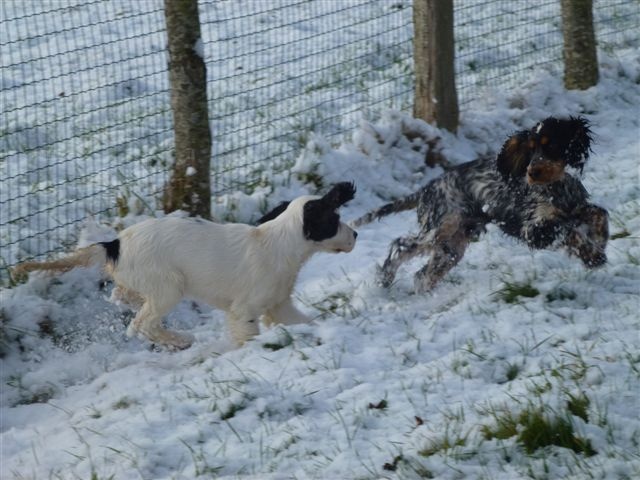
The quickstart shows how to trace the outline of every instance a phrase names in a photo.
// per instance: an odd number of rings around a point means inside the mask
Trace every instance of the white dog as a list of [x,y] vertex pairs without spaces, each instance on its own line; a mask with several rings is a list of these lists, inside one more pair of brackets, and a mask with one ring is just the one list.
[[30,262],[17,266],[16,273],[38,270],[64,271],[79,266],[103,264],[116,283],[112,297],[139,306],[139,311],[128,327],[127,335],[141,334],[152,341],[180,349],[189,347],[193,341],[192,336],[168,330],[162,326],[162,319],[184,296],[200,300],[225,311],[230,332],[239,345],[257,335],[261,316],[267,325],[274,323],[290,324],[306,322],[310,319],[293,305],[290,297],[298,274],[305,261],[316,252],[350,252],[354,247],[357,233],[341,221],[336,209],[354,197],[355,189],[352,183],[345,182],[335,185],[324,197],[304,196],[279,206],[260,220],[258,226],[239,224],[219,224],[199,219],[170,217],[147,220],[123,230],[115,241],[94,244],[60,260],[40,263]]

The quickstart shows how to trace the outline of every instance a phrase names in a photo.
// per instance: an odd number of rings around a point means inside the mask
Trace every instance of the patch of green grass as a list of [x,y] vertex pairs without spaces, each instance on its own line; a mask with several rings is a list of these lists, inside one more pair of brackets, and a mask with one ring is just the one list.
[[518,420],[509,413],[504,415],[495,417],[496,424],[493,428],[483,424],[480,428],[481,433],[486,440],[498,439],[499,440],[505,440],[516,436],[518,432]]
[[267,342],[267,343],[262,344],[263,348],[274,351],[277,351],[286,347],[287,345],[280,344],[276,343],[271,343]]
[[318,167],[313,166],[315,167],[311,170],[313,171],[297,173],[296,176],[300,181],[306,184],[310,184],[314,186],[318,190],[322,189],[324,185],[324,178],[318,172]]
[[578,350],[574,352],[567,350],[561,350],[563,358],[562,363],[561,363],[550,371],[550,375],[555,378],[562,380],[566,380],[568,379],[574,382],[582,382],[589,370],[596,367],[592,365],[588,365],[583,358],[582,353]]
[[569,399],[567,402],[567,408],[570,413],[575,416],[582,418],[585,422],[589,422],[588,413],[588,409],[590,405],[590,401],[584,392],[581,392],[577,395],[568,394]]
[[467,435],[461,436],[451,436],[446,434],[440,439],[432,441],[429,445],[418,452],[422,456],[428,457],[442,452],[446,452],[456,447],[462,447],[466,445]]
[[625,229],[621,231],[611,235],[610,238],[610,240],[614,240],[624,238],[631,236],[631,233]]
[[312,304],[312,306],[321,312],[320,318],[326,318],[327,316],[334,315],[345,317],[349,316],[354,317],[358,315],[358,311],[351,305],[352,297],[352,292],[336,292],[329,295],[320,301]]
[[263,348],[275,351],[285,348],[293,344],[293,338],[289,332],[284,328],[280,327],[278,330],[278,337],[277,342],[267,342],[263,344]]
[[626,252],[627,260],[630,264],[636,266],[640,266],[640,257],[634,255],[628,252]]
[[391,462],[388,462],[383,465],[383,470],[392,472],[399,471],[398,478],[406,478],[404,477],[414,478],[431,479],[435,478],[435,474],[417,462],[415,458],[407,458],[400,454],[395,456]]
[[9,351],[10,347],[10,338],[8,332],[8,328],[9,320],[6,315],[3,308],[0,307],[0,359],[5,357]]
[[518,375],[520,371],[520,366],[517,364],[513,363],[508,363],[507,370],[505,374],[507,381],[513,381]]
[[578,297],[575,292],[569,289],[563,287],[559,287],[547,293],[546,298],[546,302],[551,302],[560,300],[574,300]]
[[220,414],[222,420],[227,420],[234,417],[236,413],[246,408],[246,405],[242,403],[232,403],[225,411],[221,411]]
[[5,384],[16,389],[19,394],[19,399],[16,403],[16,405],[29,405],[39,403],[46,403],[50,400],[55,397],[56,389],[54,385],[40,385],[34,388],[28,388],[23,385],[21,376],[11,376]]
[[211,466],[208,462],[204,451],[201,446],[197,449],[187,443],[182,439],[180,440],[188,450],[192,458],[195,477],[206,476],[209,478],[217,478],[218,474],[223,468],[223,466]]
[[94,419],[98,419],[102,417],[102,413],[96,408],[94,406],[90,406],[89,408],[88,406],[89,413],[89,417]]
[[127,409],[136,404],[137,404],[137,401],[131,399],[125,396],[126,397],[123,397],[112,405],[113,410]]
[[561,417],[552,418],[547,415],[541,410],[526,411],[521,414],[520,422],[523,427],[518,436],[518,440],[524,447],[526,451],[530,454],[541,448],[552,445],[570,449],[577,453],[583,453],[587,456],[592,456],[597,453],[592,447],[590,441],[577,437],[574,433],[573,425],[568,419]]
[[[517,441],[525,450],[529,454],[533,454],[538,449],[553,445],[570,449],[577,453],[581,453],[587,456],[592,456],[597,453],[593,448],[589,440],[581,438],[575,435],[573,425],[568,417],[546,413],[543,408],[531,406],[516,416],[510,413],[496,417],[496,426],[490,427],[485,425],[481,427],[481,432],[486,440],[496,439],[503,440],[516,437]],[[583,401],[572,406],[579,413],[586,413],[580,410],[584,405]]]
[[377,403],[369,403],[368,406],[369,409],[374,409],[383,410],[387,409],[389,403],[385,400],[387,399],[383,399]]
[[95,470],[92,470],[90,480],[114,480],[115,478],[115,474],[110,475],[109,477],[105,477],[101,478]]
[[492,294],[506,303],[510,304],[519,303],[521,297],[528,298],[533,298],[539,295],[540,291],[534,287],[530,283],[522,282],[505,282],[504,286]]

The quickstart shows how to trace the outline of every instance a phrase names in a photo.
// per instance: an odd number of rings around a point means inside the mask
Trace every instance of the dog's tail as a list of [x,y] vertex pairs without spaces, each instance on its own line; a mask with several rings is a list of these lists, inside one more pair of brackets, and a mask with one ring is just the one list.
[[422,194],[422,189],[414,193],[390,203],[370,212],[351,222],[351,225],[355,227],[370,223],[383,217],[391,214],[416,208],[419,202],[419,200]]
[[11,271],[14,278],[18,279],[26,277],[29,272],[38,271],[65,272],[77,267],[85,267],[95,265],[104,265],[109,262],[114,265],[118,260],[120,249],[120,241],[117,239],[109,242],[100,242],[78,250],[66,257],[56,260],[41,262],[25,262],[18,265]]

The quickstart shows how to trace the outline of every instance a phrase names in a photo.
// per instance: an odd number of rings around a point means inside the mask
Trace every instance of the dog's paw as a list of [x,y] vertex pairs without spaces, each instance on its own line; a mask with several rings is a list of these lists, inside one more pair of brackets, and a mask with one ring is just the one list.
[[604,251],[596,250],[595,249],[590,251],[584,252],[580,252],[580,258],[584,264],[588,268],[597,268],[605,265],[607,261],[607,257]]
[[153,342],[162,344],[171,349],[182,350],[190,347],[195,340],[195,337],[190,334],[177,332],[164,329],[153,333],[153,338],[149,337]]
[[178,350],[189,348],[195,340],[194,336],[190,334],[182,332],[182,333],[169,330],[162,328],[160,329],[156,328],[149,330],[138,326],[132,321],[127,330],[127,336],[132,338],[136,336],[142,340],[146,340],[158,344],[160,344],[171,349]]
[[606,246],[606,241],[598,238],[594,239],[585,234],[583,230],[577,229],[573,229],[567,236],[564,243],[569,255],[579,258],[587,268],[597,268],[603,266],[607,261],[605,250]]
[[395,278],[395,275],[382,267],[378,265],[376,268],[375,284],[383,288],[389,288],[392,284]]
[[431,292],[437,283],[426,277],[420,277],[416,276],[414,279],[414,288],[413,293],[417,295],[423,295]]
[[185,333],[170,332],[172,337],[166,345],[170,348],[178,350],[183,350],[188,348],[195,342],[195,336]]
[[138,330],[135,324],[135,320],[131,320],[131,321],[128,326],[126,332],[126,336],[130,338],[134,337],[138,334]]

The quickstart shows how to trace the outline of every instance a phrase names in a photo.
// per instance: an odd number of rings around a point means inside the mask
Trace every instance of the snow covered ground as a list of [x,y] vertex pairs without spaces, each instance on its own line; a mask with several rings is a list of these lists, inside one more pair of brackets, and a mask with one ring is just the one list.
[[[640,475],[639,350],[640,264],[639,142],[640,56],[631,50],[624,57],[603,57],[601,84],[585,92],[564,92],[559,79],[543,75],[512,95],[487,98],[464,114],[459,136],[443,135],[449,157],[459,162],[496,149],[509,131],[548,115],[584,113],[593,123],[597,142],[583,179],[595,203],[610,209],[613,238],[607,250],[609,264],[592,272],[560,252],[532,251],[494,229],[470,247],[462,262],[431,295],[412,295],[411,276],[419,261],[400,271],[397,283],[388,291],[373,285],[374,266],[384,258],[390,240],[417,227],[411,211],[362,228],[355,250],[351,254],[318,255],[305,266],[296,290],[297,302],[317,320],[311,325],[269,329],[241,349],[231,349],[220,312],[185,300],[168,318],[169,325],[192,332],[199,341],[190,349],[176,353],[153,349],[139,340],[125,340],[124,331],[130,315],[107,302],[109,287],[95,270],[77,270],[55,278],[35,275],[26,285],[0,292],[9,341],[7,356],[2,360],[2,478],[263,478],[636,478]],[[393,111],[374,125],[365,125],[354,134],[354,141],[333,149],[317,138],[299,160],[298,169],[315,163],[327,182],[355,179],[359,194],[342,216],[352,219],[381,201],[379,196],[402,194],[427,180],[418,173],[421,156],[401,134],[402,126],[429,127]],[[567,420],[592,456],[555,445],[527,452],[520,437],[490,438],[497,427],[527,411]],[[521,283],[535,289],[532,296],[508,297]],[[87,238],[110,234],[94,226],[86,230]]]
[[[495,91],[468,105],[457,137],[441,131],[447,157],[457,163],[495,152],[509,133],[549,115],[583,114],[592,122],[597,142],[583,179],[595,203],[610,210],[612,238],[607,250],[608,264],[592,272],[561,252],[531,250],[493,228],[469,248],[463,260],[429,296],[412,294],[412,276],[422,260],[406,265],[389,291],[373,285],[375,266],[384,259],[390,240],[416,228],[415,213],[407,212],[361,228],[356,248],[349,254],[315,256],[304,268],[296,288],[296,303],[316,320],[310,325],[269,329],[240,349],[231,348],[221,312],[190,301],[183,302],[166,320],[171,327],[190,331],[198,340],[189,350],[171,353],[123,335],[131,314],[108,302],[111,286],[97,271],[79,269],[54,278],[38,274],[17,288],[0,290],[0,317],[7,337],[0,339],[5,356],[0,361],[0,475],[3,479],[180,479],[203,478],[307,479],[449,478],[632,479],[640,475],[640,50],[600,51],[601,82],[585,92],[565,92],[559,77],[539,71],[524,85],[508,93]],[[432,128],[395,111],[371,123],[364,123],[338,148],[317,135],[297,160],[295,172],[320,174],[326,184],[352,178],[359,189],[355,199],[343,212],[343,219],[354,218],[389,198],[408,193],[440,173],[439,169],[424,169],[425,142],[403,136],[403,131],[433,132]],[[79,243],[111,238],[115,233],[108,225],[87,224]],[[272,204],[308,191],[308,186],[294,180],[268,197]],[[569,428],[569,435],[554,434],[544,448],[545,421]],[[258,207],[247,197],[243,208]]]

